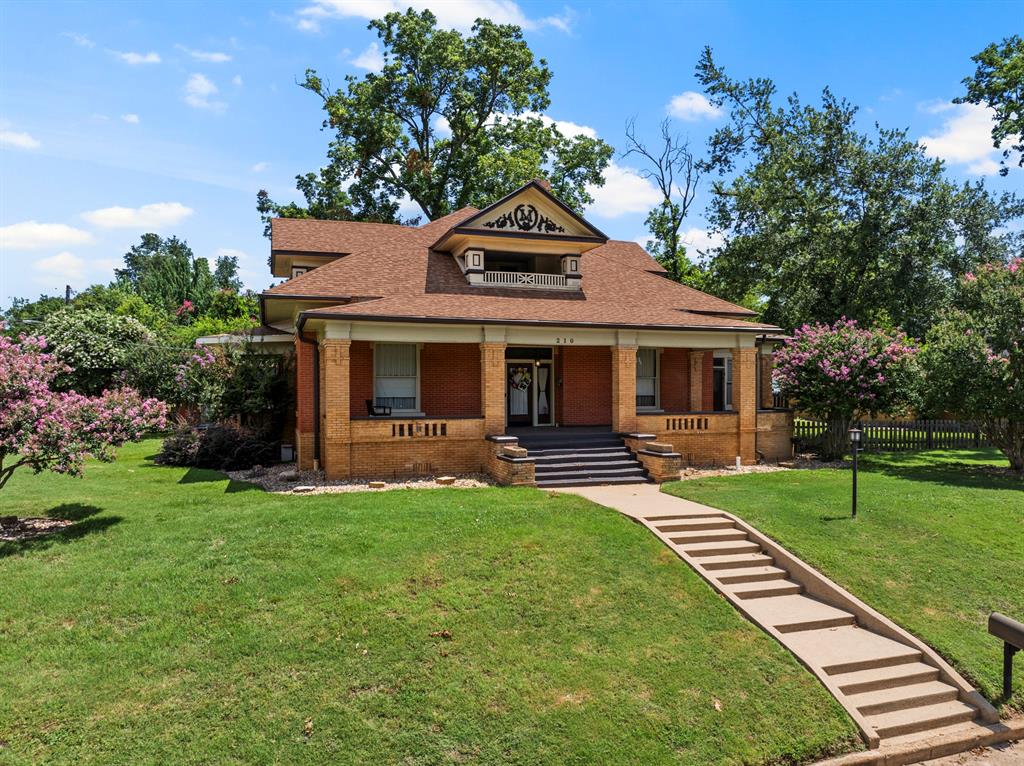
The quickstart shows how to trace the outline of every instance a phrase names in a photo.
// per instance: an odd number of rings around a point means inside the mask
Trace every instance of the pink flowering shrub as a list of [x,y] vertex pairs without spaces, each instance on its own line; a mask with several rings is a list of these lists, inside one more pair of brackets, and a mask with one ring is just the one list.
[[843,318],[832,325],[818,324],[801,326],[775,355],[774,383],[798,410],[823,420],[828,424],[825,442],[821,449],[823,456],[830,459],[841,456],[846,449],[847,432],[856,417],[881,412],[891,413],[906,408],[912,401],[917,390],[916,345],[902,333],[891,333],[859,327],[856,321]]
[[156,399],[144,399],[131,388],[104,391],[100,396],[89,397],[73,392],[56,392],[52,387],[55,378],[69,369],[46,352],[46,339],[21,335],[17,341],[0,335],[0,489],[19,467],[28,467],[37,473],[46,470],[78,476],[87,457],[107,461],[114,460],[114,449],[129,441],[138,441],[148,430],[166,428],[166,406]]
[[922,358],[927,384],[924,389],[925,407],[934,413],[950,412],[975,421],[990,440],[1002,450],[1016,471],[1024,473],[1024,263],[1020,257],[1007,262],[984,265],[962,279],[956,305],[929,333]]

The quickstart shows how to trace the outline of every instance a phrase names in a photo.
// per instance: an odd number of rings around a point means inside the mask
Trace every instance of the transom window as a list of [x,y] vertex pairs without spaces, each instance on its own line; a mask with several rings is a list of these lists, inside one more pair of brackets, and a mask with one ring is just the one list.
[[413,413],[419,411],[418,348],[416,344],[378,343],[374,349],[374,402],[377,407],[390,407],[393,413]]
[[637,352],[636,375],[636,408],[657,408],[659,400],[658,369],[658,354],[656,348],[639,348]]

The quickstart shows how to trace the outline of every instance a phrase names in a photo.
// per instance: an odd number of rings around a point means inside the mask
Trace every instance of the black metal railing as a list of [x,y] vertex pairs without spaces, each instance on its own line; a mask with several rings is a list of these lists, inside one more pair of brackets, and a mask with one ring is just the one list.
[[[889,421],[863,421],[858,426],[862,432],[861,450],[874,451],[902,451],[944,449],[977,448],[992,446],[975,423],[968,421],[944,420],[893,420]],[[794,437],[810,448],[823,438],[826,430],[826,424],[822,421],[800,418],[794,421]]]

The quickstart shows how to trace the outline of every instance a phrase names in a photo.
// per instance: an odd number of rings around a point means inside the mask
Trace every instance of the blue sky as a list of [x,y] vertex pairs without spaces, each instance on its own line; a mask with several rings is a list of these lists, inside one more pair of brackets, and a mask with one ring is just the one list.
[[[366,29],[368,19],[404,4],[387,0],[301,0],[295,3],[33,3],[1,1],[0,6],[0,302],[110,280],[125,251],[147,230],[184,237],[199,256],[239,255],[246,285],[260,290],[272,283],[265,265],[269,247],[255,208],[255,191],[264,187],[279,201],[297,198],[293,178],[322,164],[329,137],[319,129],[322,115],[317,98],[295,85],[309,66],[336,84],[375,65],[374,34]],[[823,85],[861,106],[864,126],[904,127],[946,161],[953,179],[985,178],[994,189],[1024,189],[1021,172],[999,178],[985,109],[951,105],[979,49],[1012,33],[1012,18],[1021,18],[1021,3],[535,3],[506,0],[453,0],[430,4],[444,25],[465,29],[477,15],[521,24],[535,53],[547,59],[554,73],[550,115],[571,130],[592,131],[621,150],[625,120],[635,116],[642,133],[653,136],[666,114],[698,149],[724,118],[695,94],[694,65],[705,43],[734,77],[767,76],[784,92],[815,100]],[[633,161],[617,159],[587,216],[614,239],[644,239],[643,218],[656,199],[650,186],[632,170]],[[702,194],[686,227],[691,243],[702,249],[710,242],[702,215],[708,197]]]

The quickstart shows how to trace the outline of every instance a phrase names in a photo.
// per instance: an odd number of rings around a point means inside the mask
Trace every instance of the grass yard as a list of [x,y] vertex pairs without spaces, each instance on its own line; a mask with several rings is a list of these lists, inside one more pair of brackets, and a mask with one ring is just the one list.
[[158,446],[153,441],[125,448],[115,465],[89,465],[85,480],[21,474],[2,491],[2,514],[75,517],[77,524],[49,540],[0,544],[0,763],[95,764],[159,763],[252,764],[786,764],[852,748],[854,725],[814,678],[777,645],[740,617],[646,530],[585,500],[527,489],[437,490],[293,497],[269,495],[213,472],[155,467],[147,458]]
[[993,702],[1024,712],[1024,663],[1016,662],[1014,694],[1009,701],[1002,699],[1002,644],[987,634],[987,615],[993,609],[1024,621],[1024,481],[992,471],[992,466],[1008,466],[999,452],[985,449],[862,456],[857,521],[850,518],[851,472],[844,469],[783,472],[676,482],[664,488],[673,494],[730,511],[743,518],[935,648]]

